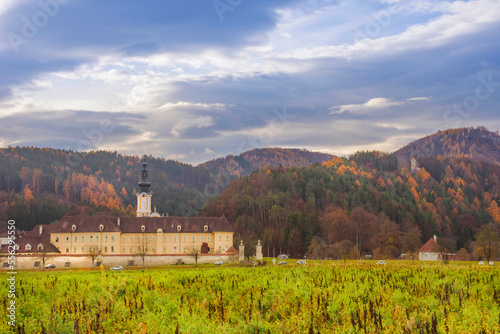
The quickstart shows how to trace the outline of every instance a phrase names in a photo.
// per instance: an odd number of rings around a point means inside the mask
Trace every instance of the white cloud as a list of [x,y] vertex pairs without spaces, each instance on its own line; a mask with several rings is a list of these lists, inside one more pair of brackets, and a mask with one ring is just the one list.
[[213,126],[215,123],[214,119],[210,116],[205,116],[203,117],[193,118],[187,119],[183,119],[173,125],[171,132],[175,137],[179,137],[185,130],[192,128],[204,128]]
[[208,148],[205,148],[204,151],[205,154],[213,154],[214,152],[214,151]]
[[170,154],[165,157],[168,160],[178,160],[186,158],[187,156],[183,154]]
[[376,110],[385,109],[391,107],[404,105],[411,101],[419,101],[430,100],[430,97],[418,97],[412,98],[402,101],[396,101],[392,99],[383,98],[382,96],[377,98],[373,98],[362,104],[352,104],[336,106],[329,109],[331,110],[330,114],[340,114],[345,112],[349,112],[353,114],[362,114],[370,112]]

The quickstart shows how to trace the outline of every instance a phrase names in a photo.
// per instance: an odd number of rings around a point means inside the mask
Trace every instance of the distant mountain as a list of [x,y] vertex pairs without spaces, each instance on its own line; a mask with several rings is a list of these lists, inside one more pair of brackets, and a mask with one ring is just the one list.
[[437,157],[466,158],[476,161],[482,161],[500,165],[500,137],[497,132],[490,132],[484,127],[476,128],[460,128],[441,131],[423,138],[417,140],[396,151],[395,154],[402,165],[407,165],[412,156],[427,156],[431,155]]
[[315,163],[321,163],[335,158],[334,155],[298,149],[272,148],[262,148],[248,151],[235,156],[231,155],[206,162],[200,165],[214,172],[225,172],[234,176],[246,176],[257,170],[263,169],[266,166],[270,168],[282,166],[283,167],[307,167]]

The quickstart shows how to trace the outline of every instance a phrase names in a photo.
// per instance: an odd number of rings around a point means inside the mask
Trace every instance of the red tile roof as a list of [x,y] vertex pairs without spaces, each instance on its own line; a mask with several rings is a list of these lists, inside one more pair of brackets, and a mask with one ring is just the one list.
[[[61,253],[54,245],[49,242],[49,240],[41,237],[18,237],[15,241],[19,248],[15,253],[36,253],[40,252],[55,253]],[[8,253],[8,246],[7,244],[0,247],[0,253]],[[39,243],[43,245],[43,251],[38,251],[38,247]],[[26,245],[31,245],[31,250],[26,250]]]
[[230,247],[226,250],[226,253],[237,254],[239,254],[239,252],[232,246]]
[[432,238],[419,249],[419,252],[440,252],[440,248],[436,241]]

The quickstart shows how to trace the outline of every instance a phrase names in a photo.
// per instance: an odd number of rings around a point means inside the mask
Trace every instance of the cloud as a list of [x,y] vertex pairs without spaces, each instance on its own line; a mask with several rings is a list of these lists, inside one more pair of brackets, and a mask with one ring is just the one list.
[[204,151],[205,154],[213,154],[214,152],[214,151],[208,148],[205,148]]
[[199,129],[213,126],[215,123],[214,119],[210,116],[203,116],[205,117],[191,118],[187,119],[183,119],[175,124],[174,124],[170,133],[176,137],[179,137],[186,130],[191,128],[195,128]]
[[364,114],[372,111],[384,109],[392,107],[405,105],[409,102],[414,101],[426,101],[431,99],[428,97],[417,97],[408,99],[404,101],[397,101],[390,99],[380,97],[378,98],[373,98],[362,104],[354,104],[342,105],[330,108],[329,110],[331,110],[330,114],[341,114],[345,112],[349,112],[353,114]]
[[170,154],[165,157],[168,160],[180,160],[186,158],[187,156],[183,154]]

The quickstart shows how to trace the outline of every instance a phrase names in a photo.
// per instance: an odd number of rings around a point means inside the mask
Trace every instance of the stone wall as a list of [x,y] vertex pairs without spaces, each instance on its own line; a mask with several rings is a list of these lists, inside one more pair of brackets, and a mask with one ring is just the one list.
[[[63,255],[51,256],[46,260],[45,264],[54,264],[58,268],[65,268],[66,262],[70,263],[69,268],[78,268],[91,267],[91,261],[86,256]],[[185,255],[147,255],[145,258],[145,266],[160,266],[180,263],[191,264],[196,263],[192,256]],[[115,255],[108,255],[103,257],[102,264],[106,267],[112,267],[116,265],[120,265],[125,268],[129,265],[130,261],[133,261],[133,266],[142,266],[142,258],[139,256]],[[221,261],[225,263],[233,262],[237,261],[239,255],[211,254],[200,254],[198,258],[198,263],[214,263],[217,261]],[[17,254],[15,269],[34,269],[35,262],[39,261],[41,266],[41,261],[39,257],[32,255],[21,255]],[[3,267],[3,263],[7,262],[7,257],[0,257],[0,267],[5,270],[9,270],[9,267]]]

